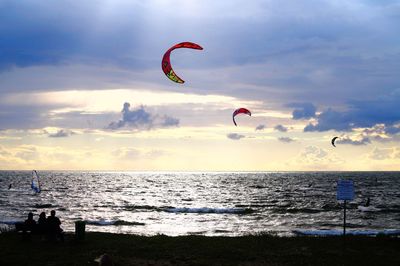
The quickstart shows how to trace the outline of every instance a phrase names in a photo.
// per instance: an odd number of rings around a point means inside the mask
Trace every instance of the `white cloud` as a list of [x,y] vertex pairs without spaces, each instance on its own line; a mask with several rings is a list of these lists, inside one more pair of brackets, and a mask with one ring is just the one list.
[[392,160],[399,159],[400,157],[400,148],[396,147],[388,148],[382,148],[374,147],[374,149],[368,154],[368,158],[374,160]]
[[342,168],[345,162],[345,160],[339,157],[335,154],[329,152],[325,149],[315,146],[306,146],[303,150],[299,155],[289,161],[288,163],[291,167],[296,166],[300,169],[309,170],[337,170]]

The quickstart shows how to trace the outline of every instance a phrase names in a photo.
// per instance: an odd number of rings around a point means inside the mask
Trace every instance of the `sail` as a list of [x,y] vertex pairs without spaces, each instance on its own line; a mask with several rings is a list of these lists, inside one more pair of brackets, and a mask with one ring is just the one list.
[[41,192],[40,183],[40,179],[38,174],[37,174],[36,170],[33,170],[32,173],[31,187],[36,193],[40,193]]

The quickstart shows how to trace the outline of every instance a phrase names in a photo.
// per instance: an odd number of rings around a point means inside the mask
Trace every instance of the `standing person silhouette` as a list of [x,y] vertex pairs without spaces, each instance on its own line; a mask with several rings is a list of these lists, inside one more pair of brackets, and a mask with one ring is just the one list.
[[370,197],[368,197],[367,200],[366,204],[365,202],[365,207],[369,207],[370,205]]
[[54,215],[56,214],[55,210],[52,210],[51,212],[51,216],[47,217],[46,223],[48,232],[50,239],[56,240],[58,238],[62,241],[64,241],[63,231],[64,230],[60,228],[61,222],[59,218]]

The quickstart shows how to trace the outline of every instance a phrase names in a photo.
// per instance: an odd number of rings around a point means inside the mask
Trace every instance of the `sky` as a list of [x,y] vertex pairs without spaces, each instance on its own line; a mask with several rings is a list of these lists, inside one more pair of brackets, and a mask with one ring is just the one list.
[[[0,170],[116,170],[151,171],[259,171],[400,170],[400,31],[400,1],[342,0],[295,1],[183,0],[106,0],[68,1],[0,0]],[[175,71],[186,83],[180,84],[170,81],[161,70],[161,58],[172,45],[186,41],[195,42],[205,50],[178,49],[171,52],[171,63]],[[236,116],[237,127],[232,123],[233,110],[242,107],[249,109],[253,116],[241,115]],[[335,149],[331,144],[331,138],[338,136]]]

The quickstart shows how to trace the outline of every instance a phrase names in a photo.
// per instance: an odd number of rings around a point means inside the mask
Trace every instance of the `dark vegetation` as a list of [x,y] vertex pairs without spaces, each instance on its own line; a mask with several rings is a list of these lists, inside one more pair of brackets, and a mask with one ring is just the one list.
[[37,235],[31,235],[28,239],[24,239],[20,233],[12,232],[2,232],[0,236],[0,265],[75,265],[79,266],[88,265],[99,265],[93,260],[106,252],[112,257],[116,266],[143,265],[283,265],[400,265],[400,238],[380,236],[376,237],[347,237],[345,243],[342,237],[279,237],[268,235],[247,236],[239,237],[219,237],[189,236],[171,237],[160,235],[150,237],[131,235],[96,233],[87,233],[84,241],[76,242],[73,235],[67,235],[65,242],[49,242]]

